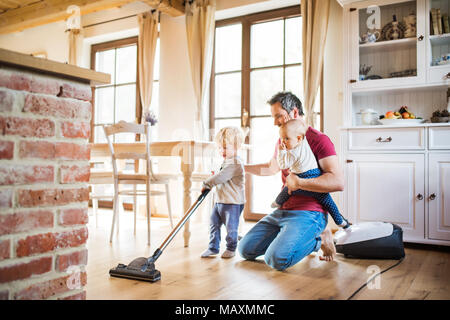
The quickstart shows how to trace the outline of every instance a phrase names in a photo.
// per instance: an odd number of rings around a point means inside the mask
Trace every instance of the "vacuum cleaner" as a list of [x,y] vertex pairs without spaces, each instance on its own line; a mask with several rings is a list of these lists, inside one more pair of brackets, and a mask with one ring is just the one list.
[[109,274],[113,277],[132,279],[150,282],[155,282],[161,279],[161,272],[155,269],[155,262],[160,256],[171,241],[202,202],[210,191],[209,189],[205,189],[198,198],[185,214],[183,217],[163,242],[158,249],[157,248],[150,258],[142,257],[136,258],[127,265],[119,263],[115,268],[110,269]]
[[372,259],[389,259],[396,260],[403,259],[405,255],[403,243],[403,232],[400,226],[391,223],[383,222],[363,222],[357,224],[351,225],[347,228],[337,231],[334,236],[334,242],[337,253],[341,253],[347,258]]

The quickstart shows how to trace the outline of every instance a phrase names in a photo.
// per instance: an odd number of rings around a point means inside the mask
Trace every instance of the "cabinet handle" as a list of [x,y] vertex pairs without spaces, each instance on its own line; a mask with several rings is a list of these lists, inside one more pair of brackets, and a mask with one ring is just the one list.
[[430,200],[434,200],[436,197],[436,196],[433,192],[429,197]]
[[349,80],[350,83],[356,83],[357,81],[353,79]]
[[346,160],[347,163],[353,163],[353,160],[347,159],[349,160]]
[[379,143],[386,142],[390,142],[393,140],[391,139],[393,138],[389,137],[384,140],[380,137],[379,136],[376,140],[376,142],[381,142]]
[[422,36],[421,34],[418,38],[418,41],[422,41],[424,38],[423,34]]
[[419,193],[416,198],[419,200],[423,200],[423,195],[422,195]]

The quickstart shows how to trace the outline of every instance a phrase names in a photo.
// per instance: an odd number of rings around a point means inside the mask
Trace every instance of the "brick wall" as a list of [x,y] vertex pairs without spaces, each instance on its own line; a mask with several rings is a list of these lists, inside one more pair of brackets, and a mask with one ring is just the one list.
[[85,299],[87,253],[86,244],[88,236],[88,190],[90,149],[87,143],[90,135],[91,103],[91,90],[89,85],[31,72],[17,70],[10,67],[0,67],[0,299]]

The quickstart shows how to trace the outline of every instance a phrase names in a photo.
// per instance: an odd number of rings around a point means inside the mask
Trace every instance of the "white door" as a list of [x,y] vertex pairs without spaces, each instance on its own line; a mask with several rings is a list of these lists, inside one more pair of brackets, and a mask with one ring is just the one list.
[[450,240],[450,153],[429,153],[429,190],[426,201],[428,202],[429,209],[428,218],[428,222],[429,238],[439,240]]
[[397,224],[403,229],[405,241],[411,240],[424,239],[424,210],[425,206],[424,185],[424,154],[348,154],[348,161],[347,175],[348,183],[347,198],[350,219],[353,223],[369,221],[383,221]]

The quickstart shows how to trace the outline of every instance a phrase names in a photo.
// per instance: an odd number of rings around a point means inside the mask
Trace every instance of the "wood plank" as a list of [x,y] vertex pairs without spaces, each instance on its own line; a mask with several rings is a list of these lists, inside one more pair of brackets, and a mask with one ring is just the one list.
[[94,0],[49,0],[36,2],[30,4],[16,9],[11,9],[0,14],[0,34],[15,32],[34,27],[50,23],[67,19],[72,13],[67,13],[66,11],[69,6],[74,5],[79,6],[81,15],[97,11],[118,7],[136,0],[102,0],[98,1]]
[[54,74],[68,78],[81,80],[84,82],[89,82],[91,86],[99,84],[106,84],[110,83],[110,74],[103,73],[69,64],[66,64],[45,59],[33,57],[33,56],[4,49],[0,49],[0,65],[11,65],[27,69],[33,70],[50,74]]
[[[188,249],[183,246],[183,239],[180,231],[155,264],[162,275],[161,281],[153,284],[131,280],[109,278],[108,269],[114,267],[120,262],[127,264],[137,257],[151,255],[170,232],[169,219],[152,218],[152,242],[150,247],[146,245],[146,220],[138,216],[137,233],[133,237],[133,212],[121,212],[120,232],[111,245],[107,240],[111,221],[111,210],[99,210],[99,226],[95,228],[93,218],[89,225],[87,281],[87,299],[132,299],[136,300],[155,299],[207,300],[250,299],[265,300],[288,299],[346,299],[372,276],[365,271],[371,265],[378,265],[382,270],[397,262],[392,260],[374,260],[346,259],[340,254],[334,262],[319,261],[318,254],[312,254],[294,266],[282,272],[277,271],[267,266],[261,258],[256,261],[245,261],[238,254],[231,259],[221,259],[220,255],[209,259],[201,259],[200,254],[208,247],[208,222],[191,222],[192,235]],[[411,248],[406,248],[406,259],[398,266],[384,273],[382,277],[380,290],[363,288],[353,299],[412,299],[417,298],[438,299],[450,299],[449,276],[450,252]],[[253,226],[252,221],[243,224],[243,235]],[[222,251],[225,246],[222,240]]]
[[184,1],[182,0],[144,0],[143,2],[154,8],[158,8],[159,11],[173,17],[181,16],[185,14],[185,10]]
[[[12,6],[5,7],[7,3],[3,3],[4,12],[0,13],[0,34],[16,32],[35,27],[67,19],[73,13],[67,13],[67,8],[72,5],[80,7],[80,14],[83,15],[93,12],[119,7],[129,3],[135,2],[137,0],[48,0],[44,1],[35,1],[31,3],[25,3],[25,5],[16,7]],[[154,8],[158,7],[160,11],[173,17],[184,15],[184,6],[183,1],[179,0],[150,0],[143,2]]]

